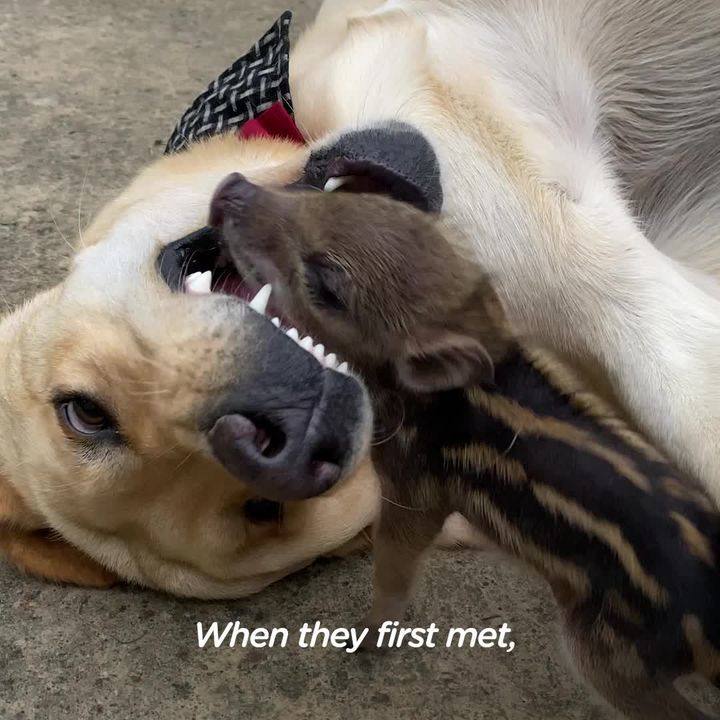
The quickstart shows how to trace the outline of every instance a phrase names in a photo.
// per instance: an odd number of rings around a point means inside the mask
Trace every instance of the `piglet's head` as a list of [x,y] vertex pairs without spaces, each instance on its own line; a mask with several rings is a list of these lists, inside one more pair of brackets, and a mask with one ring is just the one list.
[[436,391],[490,380],[494,361],[506,351],[509,341],[502,330],[502,313],[485,274],[474,264],[458,256],[436,216],[378,194],[333,193],[295,189],[277,190],[257,187],[238,174],[232,174],[218,188],[211,204],[210,223],[221,229],[226,249],[242,276],[273,285],[274,301],[288,320],[362,372],[392,365],[400,382],[415,391]]

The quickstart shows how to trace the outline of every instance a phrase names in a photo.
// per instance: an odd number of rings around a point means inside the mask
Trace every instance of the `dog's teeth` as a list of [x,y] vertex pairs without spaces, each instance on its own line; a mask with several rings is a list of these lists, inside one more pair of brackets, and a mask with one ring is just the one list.
[[258,291],[249,304],[250,308],[263,315],[265,314],[272,291],[272,287],[270,284],[266,284]]
[[349,372],[349,367],[347,362],[342,362],[337,368],[338,371],[344,374],[348,374]]
[[307,351],[312,353],[313,347],[313,342],[311,337],[307,336],[300,343],[301,347]]
[[276,326],[274,327],[280,328],[281,323],[279,318],[277,317],[276,317],[271,320],[272,324]]
[[201,274],[201,291],[204,293],[210,293],[212,285],[212,271],[206,271]]
[[315,356],[319,361],[323,362],[325,358],[324,351],[325,349],[323,344],[319,344],[314,347],[313,352]]
[[351,180],[351,176],[339,176],[337,177],[332,177],[328,179],[324,187],[324,192],[332,192],[336,190],[342,186],[346,184]]
[[207,294],[211,292],[212,278],[212,272],[210,271],[193,273],[185,278],[184,284],[186,292],[193,294]]
[[286,333],[290,338],[299,343],[299,334],[296,328],[290,328]]
[[333,353],[331,353],[326,356],[325,361],[326,366],[334,369],[337,365],[337,356]]

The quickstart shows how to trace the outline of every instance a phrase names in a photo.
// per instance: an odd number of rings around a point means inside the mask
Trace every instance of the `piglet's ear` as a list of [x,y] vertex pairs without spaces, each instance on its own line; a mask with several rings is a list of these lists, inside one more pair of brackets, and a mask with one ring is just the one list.
[[432,341],[412,350],[397,361],[396,368],[399,381],[409,389],[419,392],[434,392],[480,384],[492,383],[494,379],[494,367],[492,359],[484,345],[472,337],[459,335],[446,331]]

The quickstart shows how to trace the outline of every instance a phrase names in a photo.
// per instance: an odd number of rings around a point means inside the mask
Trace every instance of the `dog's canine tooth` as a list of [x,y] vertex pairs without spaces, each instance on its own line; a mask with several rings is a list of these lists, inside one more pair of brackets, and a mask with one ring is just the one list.
[[258,291],[249,304],[250,308],[262,315],[266,313],[268,303],[272,292],[272,287],[270,284],[266,284]]
[[204,272],[196,272],[189,275],[185,278],[184,284],[185,292],[193,294],[208,294],[211,292],[212,278],[212,271],[206,271]]
[[274,317],[271,322],[275,327],[280,328],[281,323],[279,318],[278,317]]
[[351,180],[351,176],[340,176],[329,178],[325,184],[324,188],[324,192],[332,192],[336,190],[342,186],[346,184]]
[[299,343],[300,342],[299,335],[298,331],[294,327],[289,329],[286,333],[290,338]]

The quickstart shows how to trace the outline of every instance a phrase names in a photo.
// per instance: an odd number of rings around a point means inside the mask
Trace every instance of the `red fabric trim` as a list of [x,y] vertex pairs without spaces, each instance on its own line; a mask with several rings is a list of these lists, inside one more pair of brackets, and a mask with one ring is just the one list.
[[276,137],[290,140],[299,144],[305,144],[305,140],[292,117],[285,108],[282,102],[277,102],[255,118],[245,123],[238,132],[238,136],[243,139],[257,137]]

